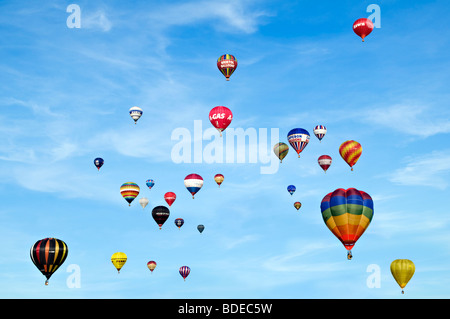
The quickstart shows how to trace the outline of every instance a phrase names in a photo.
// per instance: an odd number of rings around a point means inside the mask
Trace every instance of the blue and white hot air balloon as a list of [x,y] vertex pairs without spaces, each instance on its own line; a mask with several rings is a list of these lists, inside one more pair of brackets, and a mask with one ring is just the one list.
[[132,118],[135,122],[136,125],[136,123],[142,115],[143,114],[143,110],[140,108],[136,106],[134,106],[129,109],[129,113]]
[[288,142],[297,153],[299,158],[300,158],[300,154],[310,141],[310,135],[308,131],[302,128],[295,128],[291,130],[290,130],[287,136]]

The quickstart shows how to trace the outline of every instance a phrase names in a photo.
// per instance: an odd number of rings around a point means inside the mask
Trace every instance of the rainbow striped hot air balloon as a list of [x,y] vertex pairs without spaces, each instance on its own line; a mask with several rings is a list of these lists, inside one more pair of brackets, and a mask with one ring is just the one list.
[[131,202],[137,197],[140,191],[140,190],[139,186],[135,183],[131,182],[127,182],[123,184],[122,184],[120,188],[120,192],[123,197],[129,204],[129,206],[131,206]]
[[192,194],[192,198],[194,199],[194,195],[200,190],[203,185],[203,179],[200,175],[196,174],[190,174],[186,176],[184,180],[184,184],[188,191]]
[[362,146],[357,142],[353,140],[348,140],[341,144],[339,148],[339,152],[341,156],[347,164],[351,167],[351,171],[353,171],[353,167],[359,159],[361,155],[362,151]]
[[370,195],[362,191],[352,188],[347,189],[339,188],[325,196],[321,203],[321,210],[323,219],[326,225],[330,230],[342,243],[348,251],[348,259],[352,258],[351,250],[370,224],[374,213],[373,201]]

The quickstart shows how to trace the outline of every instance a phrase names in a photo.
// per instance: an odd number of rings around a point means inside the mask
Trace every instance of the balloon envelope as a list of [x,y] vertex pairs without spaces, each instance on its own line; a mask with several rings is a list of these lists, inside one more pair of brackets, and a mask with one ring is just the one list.
[[142,198],[140,198],[139,202],[143,209],[147,206],[149,202],[148,198],[144,197]]
[[321,203],[321,210],[323,219],[326,225],[329,229],[341,242],[348,251],[348,259],[352,259],[351,250],[357,241],[365,231],[372,220],[374,212],[373,200],[370,195],[362,191],[352,188],[347,189],[339,188],[325,196]]
[[326,172],[331,165],[332,161],[332,158],[328,155],[322,155],[318,158],[318,162],[319,166],[324,170],[325,174]]
[[287,136],[288,141],[292,147],[297,153],[299,158],[300,156],[301,151],[302,152],[309,142],[310,140],[310,136],[308,131],[304,129],[300,128],[295,128],[291,130],[290,130]]
[[155,182],[154,180],[150,179],[149,178],[146,182],[147,187],[150,189],[154,186]]
[[275,145],[273,149],[273,150],[275,154],[280,160],[280,163],[287,155],[289,150],[289,146],[286,144],[282,142],[280,142],[276,144]]
[[136,125],[136,123],[142,115],[143,114],[143,110],[140,108],[136,106],[134,106],[129,109],[129,113],[132,118],[135,122]]
[[155,261],[149,261],[147,264],[148,269],[152,272],[154,272],[152,271],[156,268],[156,264],[157,265]]
[[396,259],[391,263],[390,268],[392,274],[394,278],[402,290],[402,295],[405,291],[403,290],[410,280],[414,274],[415,270],[415,266],[413,262],[411,260],[407,259]]
[[224,176],[221,174],[216,174],[214,177],[215,182],[220,186],[222,183],[224,179]]
[[123,184],[122,184],[120,188],[120,192],[123,197],[129,204],[129,206],[130,206],[132,202],[138,195],[140,191],[140,190],[139,186],[135,183],[131,182],[127,182]]
[[186,176],[184,180],[184,184],[188,191],[192,194],[192,198],[194,198],[194,195],[202,188],[203,184],[203,179],[200,175],[196,174],[190,174]]
[[105,161],[101,158],[95,158],[94,160],[94,164],[98,169],[98,170],[103,166],[104,162]]
[[298,210],[301,208],[302,204],[301,203],[297,201],[297,202],[294,203],[294,207]]
[[356,20],[353,24],[353,30],[357,35],[361,37],[363,42],[364,42],[365,37],[371,33],[373,31],[374,27],[373,22],[369,19],[365,18],[361,18]]
[[180,267],[179,271],[180,275],[183,277],[184,281],[186,278],[190,273],[190,268],[187,266],[183,266],[181,267]]
[[233,115],[230,109],[224,106],[217,106],[210,110],[209,117],[209,119],[212,125],[219,131],[220,135],[221,137],[222,135],[222,131],[224,131],[230,124],[232,120],[233,116]]
[[316,127],[315,125],[313,132],[317,138],[321,141],[325,135],[327,131],[326,127],[323,125],[317,125]]
[[152,216],[155,221],[158,225],[161,230],[161,228],[162,226],[168,218],[170,214],[170,212],[168,208],[164,206],[157,206],[153,208],[152,212]]
[[172,192],[167,192],[164,196],[165,201],[166,201],[169,206],[170,207],[176,199],[176,194]]
[[289,185],[287,188],[287,190],[292,196],[293,194],[296,190],[296,187],[294,185]]
[[111,257],[111,261],[116,269],[117,269],[118,273],[120,273],[120,271],[126,262],[127,260],[127,256],[125,253],[121,252],[115,252]]
[[39,270],[46,278],[45,285],[47,285],[50,278],[57,269],[63,264],[67,257],[68,253],[68,248],[65,242],[59,239],[53,238],[46,238],[37,241],[30,249],[30,256],[32,261]]
[[184,224],[184,220],[181,218],[176,218],[174,222],[176,226],[180,229],[183,224]]
[[339,152],[341,156],[348,165],[350,166],[352,171],[353,171],[353,167],[357,162],[359,159],[362,153],[362,146],[357,142],[353,140],[348,140],[346,141],[340,145]]
[[233,55],[229,54],[225,54],[225,55],[220,56],[217,61],[217,66],[220,72],[225,76],[227,81],[229,81],[230,76],[233,74],[237,67],[238,63],[236,59]]
[[201,233],[202,233],[205,227],[203,227],[205,226],[201,224],[197,226],[198,231]]

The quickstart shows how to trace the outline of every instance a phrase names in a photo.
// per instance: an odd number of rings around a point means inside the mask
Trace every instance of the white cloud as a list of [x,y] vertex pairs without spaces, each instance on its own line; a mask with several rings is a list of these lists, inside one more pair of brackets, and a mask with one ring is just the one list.
[[428,186],[437,188],[442,190],[447,188],[448,184],[448,174],[450,171],[450,150],[444,151],[435,151],[430,154],[420,156],[408,159],[408,161],[405,167],[398,169],[390,175],[389,180],[394,183],[402,185],[417,186]]
[[103,10],[99,10],[91,14],[87,13],[87,14],[83,11],[82,10],[81,21],[81,27],[83,28],[94,29],[99,29],[102,31],[106,32],[110,31],[112,27],[112,23],[111,22],[108,18]]

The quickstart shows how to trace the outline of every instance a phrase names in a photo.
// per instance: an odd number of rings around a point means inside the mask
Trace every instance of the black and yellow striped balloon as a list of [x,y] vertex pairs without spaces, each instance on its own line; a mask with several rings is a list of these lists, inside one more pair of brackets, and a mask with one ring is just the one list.
[[59,239],[53,238],[46,238],[36,242],[31,248],[30,253],[31,259],[36,266],[47,279],[45,283],[48,286],[48,281],[55,271],[63,264],[67,257],[68,253],[68,248],[65,242]]

